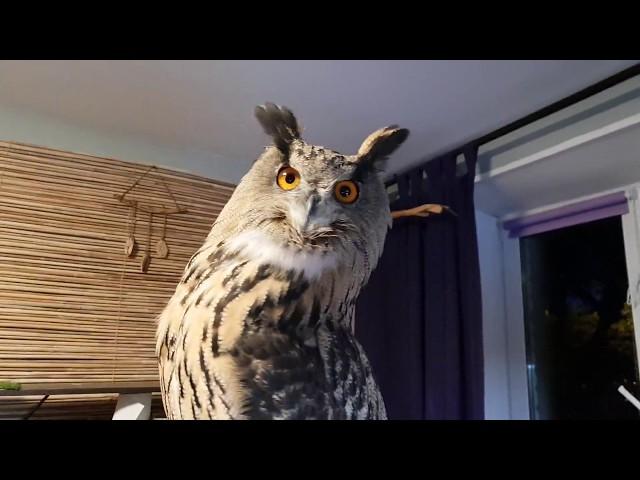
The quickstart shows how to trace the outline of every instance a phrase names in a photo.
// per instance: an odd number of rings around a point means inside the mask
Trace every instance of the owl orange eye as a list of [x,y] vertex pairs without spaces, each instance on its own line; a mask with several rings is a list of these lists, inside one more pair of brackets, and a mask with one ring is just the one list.
[[277,179],[277,183],[279,187],[286,191],[293,190],[299,185],[300,181],[300,175],[298,171],[292,167],[284,167],[278,172]]
[[334,187],[334,192],[336,199],[340,202],[344,204],[349,204],[353,203],[357,200],[358,196],[358,188],[355,182],[348,180],[337,182]]

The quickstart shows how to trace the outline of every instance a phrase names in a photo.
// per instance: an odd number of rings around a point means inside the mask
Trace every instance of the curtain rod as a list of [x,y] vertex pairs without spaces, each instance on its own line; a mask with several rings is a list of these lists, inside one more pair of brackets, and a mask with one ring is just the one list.
[[[536,121],[553,114],[636,76],[640,74],[640,62],[562,99],[529,114],[496,130],[482,136],[444,154],[458,154],[471,147],[479,147],[508,134]],[[430,159],[419,165],[413,166],[403,171],[394,174],[392,178],[386,182],[387,185],[395,182],[395,177],[401,175],[405,174],[415,169],[420,168],[430,160]]]

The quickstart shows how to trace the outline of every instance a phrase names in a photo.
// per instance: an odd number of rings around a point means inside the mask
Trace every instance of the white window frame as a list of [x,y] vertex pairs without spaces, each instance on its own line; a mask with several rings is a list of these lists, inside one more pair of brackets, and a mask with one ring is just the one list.
[[634,326],[635,341],[637,360],[637,365],[640,366],[640,184],[631,187],[626,190],[629,212],[622,216],[622,222],[629,283],[629,291],[631,303]]
[[[515,420],[530,419],[528,375],[527,369],[523,295],[522,288],[522,276],[519,238],[509,238],[507,230],[501,229],[503,264],[504,268],[503,273],[505,306],[508,373],[507,383],[509,402],[509,418]],[[640,184],[635,184],[624,188],[628,203],[628,213],[621,216],[633,318],[637,359],[640,367]],[[574,199],[566,204],[576,202],[583,199]],[[611,192],[601,192],[592,196],[605,194]]]
[[508,377],[507,381],[509,400],[509,417],[513,420],[530,420],[528,378],[527,371],[524,308],[522,286],[522,276],[519,238],[510,238],[507,231],[502,228],[502,249],[503,253],[505,300],[506,330],[508,366]]

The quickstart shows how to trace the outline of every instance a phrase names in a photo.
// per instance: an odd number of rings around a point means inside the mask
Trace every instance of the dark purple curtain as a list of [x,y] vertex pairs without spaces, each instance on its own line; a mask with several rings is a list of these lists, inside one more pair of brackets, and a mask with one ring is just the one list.
[[390,419],[482,419],[484,415],[484,393],[480,278],[473,195],[477,147],[464,150],[464,162],[456,162],[460,151],[429,161],[423,166],[397,178],[399,198],[391,203],[391,210],[410,208],[426,203],[440,203],[451,207],[457,216],[446,213],[426,218],[397,219],[388,235],[383,256],[358,301],[356,316],[356,334],[367,352],[384,397]]

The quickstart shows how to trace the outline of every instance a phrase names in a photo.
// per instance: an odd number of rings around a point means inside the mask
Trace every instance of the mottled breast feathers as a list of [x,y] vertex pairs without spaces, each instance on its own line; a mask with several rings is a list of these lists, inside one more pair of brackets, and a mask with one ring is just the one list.
[[355,302],[355,288],[328,271],[323,282],[314,282],[301,270],[286,269],[267,263],[259,263],[226,247],[222,242],[215,248],[202,250],[192,261],[179,288],[161,318],[158,352],[161,359],[161,382],[169,418],[194,419],[211,418],[250,419],[339,419],[384,417],[384,406],[375,385],[367,382],[371,372],[364,352],[353,336],[352,327]]

